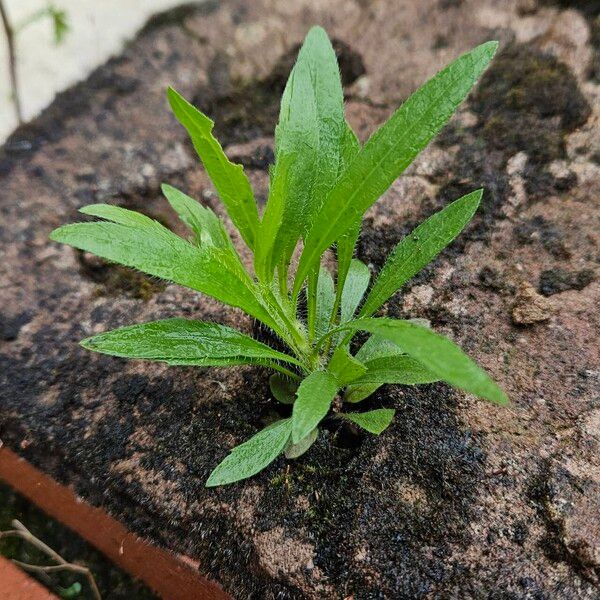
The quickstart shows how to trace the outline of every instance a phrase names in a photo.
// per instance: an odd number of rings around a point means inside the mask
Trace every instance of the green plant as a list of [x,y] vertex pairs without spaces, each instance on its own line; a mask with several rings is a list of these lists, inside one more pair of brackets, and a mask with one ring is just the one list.
[[[269,196],[261,219],[250,184],[241,166],[231,163],[212,134],[213,122],[170,88],[167,95],[174,113],[188,133],[235,227],[254,256],[253,275],[243,264],[222,222],[213,212],[171,186],[163,185],[163,194],[193,234],[188,242],[145,215],[102,203],[81,208],[81,212],[105,221],[70,224],[53,231],[52,239],[191,288],[244,311],[272,330],[288,349],[283,353],[224,325],[177,318],[120,328],[82,341],[84,348],[116,356],[163,361],[171,365],[212,366],[255,364],[277,371],[270,379],[273,396],[283,404],[292,404],[291,416],[271,424],[231,452],[210,475],[206,486],[224,485],[257,474],[284,451],[289,459],[300,455],[317,439],[319,423],[329,414],[335,397],[343,391],[343,401],[357,404],[385,383],[413,385],[441,380],[463,390],[501,404],[507,402],[506,396],[481,368],[448,339],[412,322],[372,316],[391,296],[453,240],[474,215],[482,195],[482,189],[465,195],[425,221],[396,246],[371,287],[369,267],[352,257],[364,214],[444,125],[486,67],[498,46],[496,42],[486,43],[457,59],[412,95],[362,147],[344,117],[343,94],[335,55],[325,31],[315,26],[307,35],[282,97],[279,123],[275,133],[276,156],[271,173]],[[334,412],[334,417],[348,420],[377,435],[388,426],[395,412],[389,408],[362,412]],[[320,263],[325,251],[335,245],[337,257],[337,279]],[[371,334],[365,344],[352,356],[350,343],[358,330]],[[302,250],[294,273],[292,258],[301,241]],[[298,309],[302,293],[307,308]]]

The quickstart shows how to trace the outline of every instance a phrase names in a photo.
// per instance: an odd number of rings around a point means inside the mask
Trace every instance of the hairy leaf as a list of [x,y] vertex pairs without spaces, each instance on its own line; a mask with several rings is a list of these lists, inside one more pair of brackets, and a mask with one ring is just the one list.
[[439,378],[426,369],[420,362],[406,355],[400,356],[382,357],[367,361],[364,365],[367,371],[353,383],[357,385],[374,384],[378,386],[384,384],[398,384],[411,385],[435,382],[439,380]]
[[318,428],[314,428],[310,433],[297,443],[295,444],[290,441],[288,441],[287,445],[284,452],[287,459],[293,459],[297,458],[305,453],[312,445],[316,440],[318,436]]
[[382,433],[390,424],[395,414],[395,410],[391,409],[376,409],[371,411],[360,413],[340,413],[340,416],[353,422],[371,433],[378,435]]
[[242,167],[229,161],[219,143],[212,134],[214,122],[193,106],[172,88],[168,88],[167,95],[174,114],[181,124],[185,127],[200,158],[218,193],[225,206],[229,216],[250,248],[254,248],[259,225],[257,206],[252,189]]
[[411,278],[436,257],[460,232],[472,218],[479,205],[483,190],[480,189],[466,195],[452,203],[426,220],[400,242],[388,257],[367,298],[358,315],[362,316],[370,316],[380,307]]
[[228,456],[213,470],[206,483],[206,487],[225,485],[253,476],[265,468],[282,452],[288,441],[291,431],[291,419],[283,419],[267,427],[244,443],[234,448]]
[[338,346],[333,354],[328,366],[328,371],[334,375],[340,388],[357,379],[359,379],[367,373],[367,367],[354,357],[350,355],[349,351],[346,346]]
[[268,283],[272,280],[276,261],[283,260],[281,252],[274,252],[278,232],[282,222],[286,199],[289,195],[289,191],[291,183],[287,174],[293,164],[295,156],[291,154],[280,156],[277,163],[278,175],[272,182],[269,193],[269,197],[260,226],[260,242],[256,246],[254,252],[254,269],[261,281]]
[[112,205],[106,204],[94,204],[81,207],[78,211],[84,214],[101,218],[114,223],[141,228],[147,228],[151,230],[161,226],[158,222],[145,215],[135,211]]
[[299,386],[296,400],[293,407],[292,420],[292,442],[297,443],[312,431],[326,415],[333,399],[338,391],[338,385],[334,375],[325,371],[315,371],[306,377]]
[[177,365],[195,364],[199,361],[207,361],[203,364],[211,364],[211,360],[255,358],[261,360],[279,360],[292,364],[299,365],[298,359],[277,351],[262,343],[234,329],[217,323],[177,318],[149,322],[120,328],[85,339],[80,343],[86,348],[98,352],[122,357],[162,361]]
[[367,331],[388,339],[403,348],[407,354],[417,360],[429,371],[440,379],[467,392],[500,404],[507,404],[508,400],[505,394],[481,367],[480,367],[449,339],[435,333],[429,329],[410,322],[384,318],[362,318],[344,325],[341,329],[346,329]]
[[197,201],[170,185],[163,184],[161,189],[169,203],[181,219],[189,228],[194,233],[195,239],[197,245],[207,244],[213,246],[228,249],[235,253],[232,242],[220,218],[210,209],[203,206]]
[[[204,293],[232,306],[238,307],[275,329],[277,325],[257,298],[255,286],[250,277],[229,251],[214,247],[199,248],[184,240],[158,223],[141,215],[143,224],[133,223],[133,214],[126,217],[120,213],[121,221],[116,223],[102,222],[74,223],[58,228],[51,233],[50,238],[55,241],[65,243],[103,258],[179,284]],[[97,209],[93,214],[99,214]],[[124,224],[126,218],[130,221]]]
[[317,338],[325,334],[329,328],[330,319],[334,305],[335,297],[335,292],[334,283],[331,275],[327,269],[321,266],[316,290],[316,315],[315,332]]
[[[365,364],[374,360],[386,357],[397,357],[405,354],[398,345],[386,339],[372,334],[356,353],[356,358]],[[344,396],[344,401],[352,403],[356,403],[361,401],[373,394],[383,383],[371,383],[359,384],[353,383],[346,388]]]
[[270,377],[269,382],[271,392],[275,399],[284,404],[293,404],[295,400],[298,387],[298,383],[288,377],[279,373],[275,373]]
[[287,263],[299,239],[308,228],[314,216],[337,178],[340,159],[341,140],[345,133],[343,94],[336,57],[326,33],[321,27],[313,27],[308,33],[289,78],[282,97],[279,121],[275,133],[276,159],[272,183],[273,192],[269,197],[264,219],[279,217],[280,208],[272,210],[269,205],[273,203],[281,205],[281,188],[286,192],[279,228],[271,251],[270,270],[281,257]]
[[369,269],[364,263],[357,259],[352,259],[343,290],[341,298],[340,313],[340,323],[344,323],[352,319],[368,287],[370,279],[370,273]]
[[294,292],[297,293],[308,273],[324,251],[337,239],[362,219],[363,214],[387,189],[445,124],[487,66],[496,51],[497,42],[488,42],[463,55],[441,71],[413,94],[367,142],[329,194],[306,238],[294,285]]
[[[354,253],[354,249],[360,233],[361,227],[361,222],[360,220],[336,241],[336,253],[338,265],[337,274],[337,301],[339,304],[341,297],[341,293],[344,288],[346,279]],[[338,179],[343,175],[360,150],[360,144],[355,134],[350,125],[346,123],[345,132],[342,140],[340,168],[338,172]]]

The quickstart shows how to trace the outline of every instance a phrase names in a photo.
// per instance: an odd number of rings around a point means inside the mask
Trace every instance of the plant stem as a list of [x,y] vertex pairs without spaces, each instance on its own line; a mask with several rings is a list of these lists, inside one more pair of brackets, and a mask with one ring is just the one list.
[[10,23],[3,1],[4,0],[0,0],[0,15],[7,40],[8,52],[8,62],[11,84],[11,94],[17,119],[19,126],[23,123],[22,111],[19,92],[16,59],[16,55],[14,35],[14,30]]
[[278,332],[281,336],[291,347],[299,357],[304,357],[306,353],[306,340],[295,324],[295,319],[290,317],[269,286],[264,286],[262,289],[268,303],[277,313],[285,328],[286,333],[289,333],[291,337],[285,335],[282,331]]

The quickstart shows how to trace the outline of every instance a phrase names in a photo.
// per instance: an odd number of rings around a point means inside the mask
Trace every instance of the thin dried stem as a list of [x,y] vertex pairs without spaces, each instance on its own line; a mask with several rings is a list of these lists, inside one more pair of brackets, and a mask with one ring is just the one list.
[[14,529],[2,532],[0,532],[0,539],[4,537],[19,537],[45,554],[52,560],[58,563],[57,565],[35,565],[12,559],[15,564],[25,570],[42,574],[66,570],[83,575],[87,578],[95,600],[102,600],[101,595],[91,571],[87,567],[68,562],[50,547],[36,537],[19,521],[15,519],[11,523]]
[[18,82],[16,58],[15,37],[15,32],[10,22],[4,5],[3,0],[0,0],[0,15],[7,40],[9,69],[11,84],[11,93],[17,119],[19,125],[23,124],[23,117]]

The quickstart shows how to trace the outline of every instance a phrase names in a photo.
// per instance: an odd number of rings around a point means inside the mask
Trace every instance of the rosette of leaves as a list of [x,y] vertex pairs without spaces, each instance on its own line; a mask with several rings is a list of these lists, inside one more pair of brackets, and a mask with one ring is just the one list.
[[[206,486],[229,484],[260,472],[282,452],[292,459],[306,451],[318,436],[320,422],[329,415],[348,420],[374,434],[380,434],[394,417],[394,409],[359,411],[354,406],[384,384],[412,385],[440,381],[500,405],[508,401],[504,393],[472,359],[450,340],[414,322],[374,316],[386,301],[460,233],[478,208],[483,190],[474,190],[434,214],[398,243],[373,281],[368,267],[353,256],[364,214],[442,128],[490,62],[498,43],[486,42],[455,60],[409,97],[362,147],[345,118],[343,94],[335,53],[323,28],[310,29],[285,86],[275,138],[275,162],[271,169],[269,196],[261,216],[250,183],[241,166],[231,162],[212,133],[213,122],[171,88],[167,97],[177,119],[185,127],[232,223],[253,255],[253,269],[245,268],[221,219],[213,211],[168,184],[162,187],[164,196],[191,231],[186,240],[145,215],[111,205],[93,204],[80,211],[102,220],[62,226],[51,234],[52,239],[205,294],[242,310],[271,330],[283,344],[283,352],[222,324],[177,318],[134,325],[99,334],[80,343],[87,349],[115,356],[165,362],[171,365],[214,367],[251,364],[274,370],[270,389],[277,400],[290,405],[290,416],[273,423],[233,450],[211,473]],[[323,254],[334,246],[338,263],[334,273],[322,265]],[[367,332],[366,342],[353,353],[351,343],[356,332]],[[339,395],[343,409],[332,411],[332,404]]]

